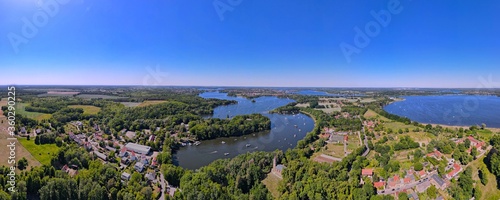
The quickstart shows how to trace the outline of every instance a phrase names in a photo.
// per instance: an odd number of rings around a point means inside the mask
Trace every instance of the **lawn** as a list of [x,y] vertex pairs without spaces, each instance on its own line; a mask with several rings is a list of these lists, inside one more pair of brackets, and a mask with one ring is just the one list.
[[163,101],[159,100],[160,101],[145,101],[138,105],[138,107],[143,107],[151,105],[155,105],[157,104],[164,103],[167,101]]
[[134,102],[121,102],[121,104],[125,105],[127,107],[135,107],[140,105],[142,103]]
[[345,145],[341,144],[330,143],[326,145],[327,149],[325,150],[320,151],[320,153],[322,153],[335,157],[339,158],[343,158],[345,154],[344,153],[344,146]]
[[67,107],[74,108],[81,108],[85,111],[84,112],[83,114],[92,115],[98,114],[98,112],[102,109],[100,108],[95,106],[87,105],[71,105]]
[[282,180],[272,173],[269,173],[267,176],[262,182],[267,188],[271,193],[274,198],[277,199],[279,198],[279,193],[278,188],[279,182]]
[[39,162],[45,165],[50,165],[51,163],[50,162],[53,154],[54,155],[58,153],[59,147],[58,147],[54,144],[49,144],[37,145],[35,144],[33,138],[32,140],[28,140],[25,138],[19,138],[18,140]]
[[29,112],[25,110],[25,108],[27,105],[27,103],[17,103],[16,106],[16,114],[19,114],[29,118],[34,119],[39,121],[45,119],[49,119],[53,116],[50,114],[35,112]]
[[104,95],[88,94],[79,94],[81,95],[77,95],[76,97],[86,99],[114,99],[127,98],[125,97],[114,96],[108,95]]
[[476,184],[478,184],[481,189],[482,193],[482,195],[481,199],[488,200],[495,200],[500,199],[500,190],[498,189],[497,188],[497,184],[496,177],[488,171],[487,170],[488,178],[488,182],[485,186],[480,182],[477,171],[483,166],[485,167],[485,165],[483,161],[484,157],[483,157],[479,159],[472,162],[471,162],[470,166],[472,167],[473,171],[473,179],[476,180]]
[[386,122],[390,121],[392,121],[387,118],[380,115],[374,111],[370,109],[368,109],[366,113],[365,112],[364,117],[368,119],[377,118],[381,120],[386,121]]

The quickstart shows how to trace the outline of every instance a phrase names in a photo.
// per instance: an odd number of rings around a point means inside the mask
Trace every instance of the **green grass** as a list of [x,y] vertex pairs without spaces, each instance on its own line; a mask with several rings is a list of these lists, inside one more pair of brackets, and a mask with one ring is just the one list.
[[479,188],[480,188],[482,192],[482,196],[481,199],[488,200],[495,200],[500,199],[500,191],[497,187],[497,183],[495,175],[491,174],[488,170],[486,171],[488,179],[488,183],[484,186],[480,181],[477,172],[477,170],[481,169],[481,167],[485,167],[486,169],[486,165],[484,163],[484,157],[482,158],[471,162],[470,166],[472,167],[473,171],[473,179],[476,180],[476,184],[479,184]]
[[50,162],[53,154],[54,155],[58,153],[59,147],[58,147],[54,144],[49,144],[37,145],[34,143],[34,139],[28,140],[25,138],[19,138],[18,140],[38,161],[44,165],[48,165],[52,164]]
[[27,103],[17,103],[16,108],[16,114],[19,114],[25,116],[29,118],[34,119],[39,121],[45,119],[49,119],[53,116],[50,114],[35,112],[29,112],[25,110],[25,108],[27,105]]
[[102,109],[100,108],[95,106],[87,105],[72,105],[67,107],[74,108],[82,108],[84,111],[83,115],[84,114],[93,115],[98,114],[98,112]]
[[282,180],[275,175],[271,173],[267,175],[267,176],[262,182],[267,188],[271,193],[274,198],[277,199],[279,198],[279,193],[278,188],[279,182]]
[[365,118],[370,119],[379,119],[387,122],[392,120],[387,118],[380,115],[374,111],[370,109],[368,109],[368,110],[364,115]]
[[86,99],[99,99],[97,98],[106,99],[115,99],[126,98],[124,97],[114,96],[108,95],[104,95],[88,94],[79,94],[81,95],[77,95],[76,97]]

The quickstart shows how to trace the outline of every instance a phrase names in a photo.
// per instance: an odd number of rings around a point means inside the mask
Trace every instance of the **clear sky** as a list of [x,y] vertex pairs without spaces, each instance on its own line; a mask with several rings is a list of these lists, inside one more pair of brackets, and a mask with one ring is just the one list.
[[[500,82],[500,1],[442,0],[438,1],[422,0],[318,0],[314,1],[294,0],[211,0],[205,1],[183,0],[117,1],[67,0],[0,0],[0,85],[7,84],[160,85],[273,86],[369,87],[478,87],[481,77],[491,76]],[[382,15],[375,18],[371,11]],[[363,32],[358,34],[356,27]]]

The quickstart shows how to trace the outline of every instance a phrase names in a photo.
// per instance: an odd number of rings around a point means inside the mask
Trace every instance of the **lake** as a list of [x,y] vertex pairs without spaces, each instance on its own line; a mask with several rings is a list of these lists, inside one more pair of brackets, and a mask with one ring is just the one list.
[[[229,97],[226,93],[212,92],[206,92],[199,95],[204,98],[212,98],[230,100],[234,100],[239,103],[225,106],[220,106],[214,109],[214,114],[210,117],[219,118],[233,117],[239,115],[258,113],[271,118],[271,130],[237,137],[226,137],[202,141],[198,147],[193,145],[180,148],[174,156],[174,163],[182,167],[189,169],[197,169],[210,163],[217,159],[235,157],[240,154],[257,151],[273,151],[277,149],[284,151],[295,147],[298,141],[305,137],[308,132],[312,131],[314,127],[314,123],[313,119],[306,115],[302,114],[291,115],[273,114],[267,112],[295,101],[291,99],[272,97],[262,97],[256,98],[254,102],[245,98],[237,97]],[[228,152],[230,155],[223,155]]]
[[489,127],[500,128],[500,102],[500,98],[495,96],[482,96],[460,95],[448,95],[444,96],[406,96],[404,101],[395,102],[383,108],[389,113],[410,118],[412,120],[425,124],[429,123],[458,126],[463,126],[480,125],[484,122]]

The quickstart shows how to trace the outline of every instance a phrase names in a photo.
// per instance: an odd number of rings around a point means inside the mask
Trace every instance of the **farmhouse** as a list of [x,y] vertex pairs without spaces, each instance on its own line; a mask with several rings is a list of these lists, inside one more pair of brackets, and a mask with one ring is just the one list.
[[366,176],[371,177],[373,174],[373,169],[362,169],[362,176]]
[[451,179],[457,175],[458,175],[458,174],[462,169],[460,165],[456,163],[454,163],[453,166],[453,170],[451,171],[447,174],[446,173],[446,178]]
[[151,152],[151,147],[134,143],[127,143],[125,146],[126,149],[140,154],[147,155]]

